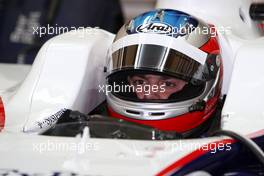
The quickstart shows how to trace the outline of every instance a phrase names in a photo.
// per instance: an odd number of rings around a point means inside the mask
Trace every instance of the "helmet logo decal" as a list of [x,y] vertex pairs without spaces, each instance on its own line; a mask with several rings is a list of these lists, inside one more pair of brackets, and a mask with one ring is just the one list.
[[153,22],[151,23],[143,24],[137,27],[136,31],[140,33],[149,33],[164,34],[168,35],[172,34],[173,30],[172,26],[169,25],[164,23],[158,23]]

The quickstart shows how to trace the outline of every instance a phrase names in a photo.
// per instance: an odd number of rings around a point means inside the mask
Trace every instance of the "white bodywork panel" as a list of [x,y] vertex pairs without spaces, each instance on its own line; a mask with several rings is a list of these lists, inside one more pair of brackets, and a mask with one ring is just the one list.
[[[23,173],[40,174],[52,175],[51,173],[59,172],[66,173],[75,173],[87,175],[125,176],[146,175],[154,175],[166,167],[180,158],[188,154],[192,151],[197,149],[202,145],[222,139],[223,138],[219,138],[169,141],[146,141],[142,140],[138,141],[133,140],[93,139],[87,138],[84,140],[79,137],[74,138],[70,137],[56,137],[42,136],[23,134],[4,134],[0,134],[1,146],[0,144],[1,156],[4,160],[0,160],[0,174],[1,172],[1,168],[10,169],[16,169]],[[11,154],[7,151],[12,151],[12,156]],[[31,167],[33,163],[35,167]]]
[[[25,80],[20,83],[20,85],[2,92],[1,96],[4,104],[6,117],[5,130],[14,131],[34,131],[39,130],[36,121],[40,122],[61,110],[65,108],[79,111],[85,113],[89,112],[105,99],[103,92],[99,93],[99,85],[103,85],[105,80],[104,69],[107,54],[107,50],[113,39],[114,35],[102,30],[90,29],[91,31],[70,32],[53,38],[46,43],[40,50],[30,71]],[[8,81],[4,81],[0,83],[9,86]],[[17,70],[15,66],[13,72]]]
[[[153,175],[190,153],[202,145],[222,139],[221,137],[187,140],[163,141],[151,141],[100,139],[89,138],[85,139],[68,137],[52,137],[18,133],[24,131],[31,132],[36,130],[36,122],[44,120],[64,108],[76,110],[86,113],[104,100],[104,94],[98,92],[98,84],[104,84],[105,76],[103,70],[107,57],[107,49],[115,36],[102,30],[93,30],[88,36],[80,32],[74,34],[70,32],[53,38],[44,45],[38,55],[29,73],[30,66],[17,66],[0,64],[0,94],[3,100],[6,116],[5,130],[0,134],[0,155],[5,160],[0,160],[0,169],[17,169],[22,172],[35,173],[73,172],[82,174],[103,175]],[[263,130],[264,120],[263,102],[264,94],[264,69],[261,69],[264,65],[264,39],[247,13],[251,0],[224,0],[220,1],[206,0],[158,0],[157,8],[167,8],[181,10],[213,24],[218,28],[222,26],[227,27],[231,26],[231,34],[218,34],[221,46],[221,52],[224,63],[224,85],[223,93],[227,96],[223,111],[223,129],[232,130],[247,135]],[[69,146],[64,150],[49,150],[48,146],[59,146],[64,145]],[[95,148],[84,150],[81,146],[87,144]],[[241,20],[239,13],[244,15],[245,23]],[[197,146],[181,148],[182,145],[187,146]],[[8,68],[12,69],[9,74]]]
[[222,123],[223,129],[226,129],[236,131],[242,134],[248,134],[257,131],[263,130],[264,126],[264,107],[263,109],[264,92],[264,38],[249,43],[242,46],[238,51],[235,59],[234,68],[231,79],[230,88],[228,92],[224,108],[222,112]]

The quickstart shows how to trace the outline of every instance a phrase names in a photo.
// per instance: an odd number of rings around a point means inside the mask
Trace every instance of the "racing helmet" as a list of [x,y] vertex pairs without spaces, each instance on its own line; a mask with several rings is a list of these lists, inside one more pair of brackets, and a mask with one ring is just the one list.
[[216,32],[214,26],[208,24],[190,15],[180,11],[165,9],[159,9],[147,12],[132,19],[119,30],[109,50],[109,59],[107,65],[107,86],[112,88],[107,92],[106,96],[108,111],[110,116],[167,131],[174,131],[184,134],[189,134],[211,118],[214,112],[221,93],[222,75],[222,66]]

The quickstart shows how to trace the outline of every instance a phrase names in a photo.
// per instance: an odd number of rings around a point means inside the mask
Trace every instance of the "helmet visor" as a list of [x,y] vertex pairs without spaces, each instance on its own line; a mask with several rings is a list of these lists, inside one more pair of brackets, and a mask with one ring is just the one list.
[[117,71],[134,69],[137,70],[143,70],[156,71],[160,72],[165,73],[188,82],[192,81],[195,82],[203,82],[206,80],[203,76],[203,65],[197,61],[182,53],[173,49],[166,47],[157,45],[145,44],[141,44],[139,45],[135,45],[127,46],[116,51],[112,55],[112,64],[111,72],[113,73]]

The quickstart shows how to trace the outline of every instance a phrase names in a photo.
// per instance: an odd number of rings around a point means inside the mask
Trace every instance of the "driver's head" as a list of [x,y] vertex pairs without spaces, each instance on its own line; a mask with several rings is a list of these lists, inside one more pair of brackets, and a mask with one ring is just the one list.
[[[162,9],[158,9],[143,14],[136,17],[123,26],[117,34],[109,51],[109,59],[107,83],[111,88],[107,96],[107,102],[110,115],[114,117],[154,127],[163,130],[171,130],[179,132],[189,132],[204,123],[214,112],[221,91],[222,73],[221,60],[218,43],[209,25],[198,19],[186,13],[174,10]],[[133,91],[127,91],[126,87],[133,88]]]
[[136,74],[138,75],[129,76],[128,79],[129,84],[139,89],[135,89],[135,92],[138,99],[160,100],[164,100],[168,99],[171,95],[182,90],[183,88],[187,83],[187,82],[180,79],[174,78],[175,77],[157,75],[153,74]]

